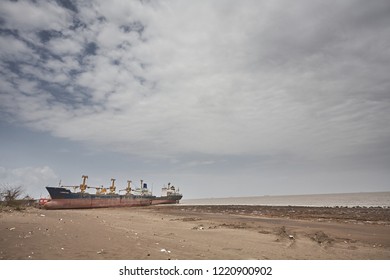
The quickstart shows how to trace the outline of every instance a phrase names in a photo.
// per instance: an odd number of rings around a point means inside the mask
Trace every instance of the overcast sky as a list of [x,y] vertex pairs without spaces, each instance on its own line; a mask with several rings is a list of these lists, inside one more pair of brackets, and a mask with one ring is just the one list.
[[89,175],[90,185],[109,185],[111,178],[116,178],[119,186],[124,186],[129,178],[137,183],[143,178],[158,195],[160,187],[169,182],[179,187],[186,198],[291,194],[390,191],[390,4],[389,0],[333,1],[300,0],[208,1],[102,1],[43,0],[39,1],[0,1],[0,185],[23,185],[28,193],[36,197],[47,195],[44,186],[62,184],[80,184],[82,175]]

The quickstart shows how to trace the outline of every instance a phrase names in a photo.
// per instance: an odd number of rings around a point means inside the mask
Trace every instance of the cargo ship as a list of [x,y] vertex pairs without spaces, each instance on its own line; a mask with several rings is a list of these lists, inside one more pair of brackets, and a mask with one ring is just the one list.
[[[86,183],[88,176],[82,175],[83,182],[78,186],[72,186],[46,187],[50,197],[42,206],[46,209],[69,209],[92,208],[123,207],[144,206],[162,204],[178,204],[182,196],[176,188],[168,182],[168,187],[162,187],[162,196],[155,196],[148,190],[147,186],[148,185],[141,180],[141,184],[139,188],[132,189],[131,185],[132,181],[127,181],[127,187],[119,192],[126,192],[123,194],[116,193],[115,179],[111,179],[111,185],[109,188],[88,186]],[[96,193],[93,194],[86,191],[88,189],[95,189]]]

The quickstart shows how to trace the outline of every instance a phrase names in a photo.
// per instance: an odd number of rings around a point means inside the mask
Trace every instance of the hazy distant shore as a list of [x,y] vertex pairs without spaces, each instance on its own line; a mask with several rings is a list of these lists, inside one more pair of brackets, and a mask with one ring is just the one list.
[[272,195],[244,197],[205,198],[199,199],[183,199],[182,204],[187,205],[257,205],[280,206],[306,206],[329,207],[354,207],[358,206],[363,207],[390,207],[390,192],[364,192],[360,193],[349,193],[327,194],[288,195]]
[[0,259],[143,259],[147,260],[158,259],[390,259],[390,208],[344,208],[308,207],[216,205],[215,206],[178,205],[142,207],[74,210],[45,210],[30,207],[23,211],[14,211],[4,207],[0,215]]

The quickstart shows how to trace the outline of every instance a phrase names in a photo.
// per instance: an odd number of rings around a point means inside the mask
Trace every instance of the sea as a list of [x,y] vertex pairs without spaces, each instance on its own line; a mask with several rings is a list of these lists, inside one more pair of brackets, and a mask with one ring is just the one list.
[[326,207],[379,207],[390,208],[390,192],[363,192],[359,193],[348,193],[326,194],[293,195],[263,196],[239,197],[212,198],[196,199],[184,199],[179,203],[182,205],[256,205],[279,206],[303,206]]

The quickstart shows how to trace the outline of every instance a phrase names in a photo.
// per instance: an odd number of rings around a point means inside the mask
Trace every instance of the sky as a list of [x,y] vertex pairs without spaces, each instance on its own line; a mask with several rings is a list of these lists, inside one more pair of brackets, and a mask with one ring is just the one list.
[[109,185],[111,178],[116,178],[119,189],[130,179],[136,187],[142,178],[157,195],[161,187],[169,182],[178,187],[186,199],[196,198],[390,191],[390,2],[386,0],[354,0],[332,1],[306,0],[284,1],[279,0],[119,1],[26,0],[22,1],[0,1],[0,186],[23,186],[25,193],[35,197],[47,196],[45,185],[80,185],[82,175],[89,175],[88,184],[92,186]]

